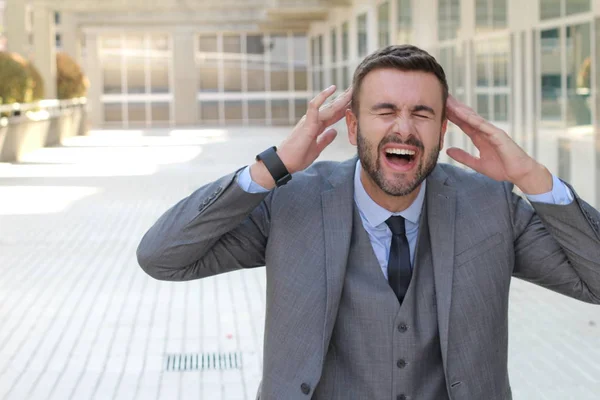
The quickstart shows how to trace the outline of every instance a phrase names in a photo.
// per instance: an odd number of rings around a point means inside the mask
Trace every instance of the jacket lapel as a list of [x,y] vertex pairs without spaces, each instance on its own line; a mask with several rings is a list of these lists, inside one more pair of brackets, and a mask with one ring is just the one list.
[[427,216],[430,234],[431,248],[431,253],[433,261],[440,341],[444,368],[447,372],[447,360],[449,321],[453,281],[454,257],[454,245],[456,206],[456,191],[446,184],[448,177],[439,164],[427,179],[427,192],[426,196],[427,206]]
[[324,235],[324,242],[326,273],[326,304],[323,341],[323,357],[325,357],[336,318],[342,291],[348,259],[352,227],[354,200],[354,175],[357,159],[356,157],[340,164],[334,171],[328,179],[331,186],[322,192],[322,204]]

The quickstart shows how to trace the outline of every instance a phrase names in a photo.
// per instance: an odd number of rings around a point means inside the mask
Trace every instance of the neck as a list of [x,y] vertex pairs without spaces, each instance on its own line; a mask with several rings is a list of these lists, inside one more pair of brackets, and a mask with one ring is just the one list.
[[376,203],[380,206],[393,213],[404,211],[415,201],[421,189],[422,184],[417,187],[417,188],[407,195],[403,196],[393,196],[386,193],[371,179],[361,166],[360,177],[361,181],[366,192],[371,198]]

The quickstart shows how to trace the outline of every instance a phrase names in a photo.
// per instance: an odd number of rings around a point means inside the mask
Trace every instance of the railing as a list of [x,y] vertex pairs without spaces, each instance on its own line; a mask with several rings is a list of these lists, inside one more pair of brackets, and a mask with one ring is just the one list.
[[28,103],[17,103],[0,105],[0,115],[3,117],[14,117],[29,113],[33,116],[35,113],[44,112],[44,111],[52,115],[63,110],[71,108],[78,108],[87,104],[87,98],[83,97],[79,98],[64,100],[51,99]]

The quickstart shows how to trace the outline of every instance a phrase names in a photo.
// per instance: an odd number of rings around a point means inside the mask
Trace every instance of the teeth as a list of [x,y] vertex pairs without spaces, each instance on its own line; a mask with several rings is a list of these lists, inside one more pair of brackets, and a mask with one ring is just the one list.
[[387,149],[386,152],[388,154],[407,155],[408,155],[412,156],[416,154],[416,152],[411,150],[406,149],[402,149],[390,148],[391,149]]

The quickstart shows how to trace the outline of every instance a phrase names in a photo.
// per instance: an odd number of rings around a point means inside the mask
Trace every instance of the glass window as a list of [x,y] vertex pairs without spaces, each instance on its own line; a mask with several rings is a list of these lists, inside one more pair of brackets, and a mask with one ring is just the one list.
[[342,60],[346,62],[349,58],[349,29],[348,22],[344,22],[342,25]]
[[264,63],[261,59],[261,61],[248,60],[247,67],[247,75],[248,79],[247,83],[248,91],[266,91],[265,82],[265,68]]
[[544,20],[547,19],[556,18],[561,16],[561,4],[562,0],[540,0],[540,19]]
[[126,59],[127,71],[127,93],[134,94],[146,93],[145,72],[145,58],[139,57],[129,57]]
[[223,83],[225,92],[242,92],[242,62],[238,60],[223,60]]
[[266,104],[264,100],[248,100],[248,117],[250,121],[259,124],[266,124]]
[[397,26],[398,32],[397,39],[397,43],[403,44],[404,43],[410,43],[412,39],[412,0],[397,0]]
[[316,65],[322,66],[324,63],[323,53],[324,53],[323,39],[323,35],[319,35],[317,39],[317,58],[318,64]]
[[287,35],[277,34],[279,35],[271,35],[270,40],[270,45],[268,51],[271,61],[286,62],[289,60],[288,49],[289,48],[288,39]]
[[103,77],[103,94],[118,94],[123,93],[122,82],[121,57],[109,56],[111,57],[103,57],[102,61]]
[[202,52],[218,52],[217,43],[217,36],[215,35],[211,35],[209,36],[200,36],[199,41],[199,51]]
[[507,6],[508,8],[507,0],[476,0],[475,20],[476,26],[476,30],[479,32],[484,32],[493,30],[506,28],[507,24]]
[[494,115],[493,119],[496,121],[509,121],[508,110],[508,95],[504,94],[495,94],[494,97]]
[[541,119],[547,121],[555,121],[562,120],[561,104],[562,92],[562,85],[561,62],[560,33],[558,28],[540,32],[541,56]]
[[339,85],[337,75],[337,70],[335,67],[330,69],[330,77],[331,81],[330,84],[338,86],[337,87],[337,89],[341,89],[341,85]]
[[295,122],[299,121],[306,113],[307,109],[307,100],[303,99],[296,99],[294,102]]
[[164,58],[156,58],[151,61],[150,65],[151,85],[151,93],[170,93],[169,70],[169,60]]
[[263,35],[248,35],[246,42],[246,53],[249,55],[264,55],[265,49]]
[[146,104],[142,102],[133,102],[128,104],[128,118],[129,122],[144,123],[146,122]]
[[240,35],[235,34],[237,35],[223,35],[223,53],[233,53],[237,54],[241,53],[241,42]]
[[447,40],[456,38],[458,29],[460,25],[460,0],[438,0],[438,36],[439,40]]
[[271,86],[271,90],[276,91],[286,91],[290,90],[289,84],[288,69],[288,62],[271,62],[270,81]]
[[352,76],[350,72],[350,67],[344,67],[342,73],[343,77],[342,75],[344,86],[344,88],[346,88],[350,87],[352,78]]
[[495,29],[502,29],[507,27],[508,8],[508,4],[507,0],[492,0],[491,6],[492,22],[492,27]]
[[502,39],[498,40],[490,41],[489,45],[492,51],[492,59],[491,57],[492,67],[493,85],[497,87],[504,87],[508,86],[509,53],[509,41],[507,40]]
[[476,29],[479,31],[484,31],[490,28],[489,23],[489,17],[488,19],[489,13],[488,6],[489,0],[476,0],[475,5],[475,17]]
[[219,89],[219,69],[216,63],[205,63],[199,67],[199,88],[201,92],[217,92]]
[[123,122],[122,103],[104,103],[104,122]]
[[200,103],[200,117],[201,121],[206,122],[219,122],[219,106],[218,102],[214,101],[206,101]]
[[153,122],[170,122],[170,103],[166,102],[155,102],[151,104],[151,117]]
[[591,124],[591,48],[590,25],[588,23],[566,27],[566,43],[567,73],[566,77],[567,91],[567,113],[566,117],[568,126],[578,126]]
[[488,71],[488,55],[486,51],[487,44],[478,44],[476,47],[476,78],[476,85],[485,87],[489,86]]
[[289,103],[287,99],[285,100],[273,100],[271,103],[271,109],[272,125],[290,125],[289,116]]
[[379,5],[378,10],[378,47],[384,47],[390,45],[390,16],[389,3],[387,1]]
[[357,17],[357,32],[358,54],[359,57],[363,57],[367,55],[368,49],[368,38],[367,17],[366,13]]
[[59,48],[63,47],[62,46],[62,41],[61,34],[57,33],[55,35],[55,46]]
[[477,113],[486,119],[492,119],[489,117],[491,117],[489,113],[489,96],[486,94],[478,94],[477,97]]
[[330,33],[331,49],[331,62],[333,63],[337,62],[337,33],[336,28],[332,28]]
[[570,15],[585,12],[589,12],[590,10],[590,0],[565,0],[566,2],[566,15]]
[[293,39],[294,61],[298,64],[303,63],[305,66],[308,60],[307,54],[308,56],[308,38],[304,35],[294,35]]
[[294,89],[298,91],[304,91],[308,90],[308,72],[306,68],[302,68],[296,67],[294,70]]
[[243,120],[243,116],[242,101],[224,101],[224,105],[225,123],[235,123],[240,124]]

